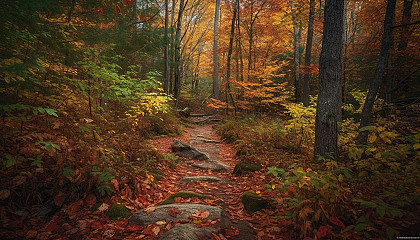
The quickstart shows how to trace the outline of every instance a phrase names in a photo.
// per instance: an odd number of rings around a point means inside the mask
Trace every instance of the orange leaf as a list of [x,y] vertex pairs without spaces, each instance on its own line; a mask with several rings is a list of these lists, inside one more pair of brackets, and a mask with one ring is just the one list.
[[65,197],[64,193],[60,192],[54,197],[54,202],[57,207],[61,207],[66,197]]
[[96,221],[92,223],[91,226],[92,229],[99,229],[99,230],[103,228],[102,224],[98,221]]
[[131,232],[142,230],[144,227],[141,225],[128,225],[126,228],[127,231],[133,231]]
[[85,204],[89,206],[95,204],[96,202],[96,196],[92,194],[90,194],[86,197],[85,202]]

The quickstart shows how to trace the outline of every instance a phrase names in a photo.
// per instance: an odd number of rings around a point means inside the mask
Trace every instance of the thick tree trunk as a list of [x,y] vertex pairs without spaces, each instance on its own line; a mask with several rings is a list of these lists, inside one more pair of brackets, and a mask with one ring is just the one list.
[[[384,23],[384,30],[381,47],[381,50],[374,78],[372,82],[363,107],[361,117],[361,122],[359,128],[360,129],[366,126],[369,126],[371,118],[371,113],[378,90],[381,84],[386,64],[389,54],[389,50],[391,45],[392,33],[392,25],[394,17],[395,11],[396,0],[388,0],[385,18]],[[358,144],[367,144],[368,135],[368,131],[360,131],[357,140]]]
[[165,93],[169,94],[169,83],[170,79],[169,68],[169,47],[168,28],[169,23],[168,4],[168,0],[165,0],[165,18],[164,37],[165,44],[164,55],[164,89]]
[[[310,0],[310,7],[308,25],[307,38],[305,54],[305,61],[306,71],[310,71],[309,70],[311,62],[311,55],[313,36],[314,17],[315,11],[315,0]],[[310,73],[306,72],[304,76],[303,93],[303,103],[305,107],[309,107],[309,102],[310,80]]]
[[299,32],[296,13],[293,0],[290,0],[291,13],[292,13],[293,28],[294,42],[293,40],[294,56],[294,80],[295,94],[295,98],[296,102],[302,101],[301,100],[301,84],[299,76],[300,63],[299,42]]
[[343,37],[344,31],[344,5],[345,0],[326,0],[325,5],[322,49],[320,59],[319,88],[315,125],[315,143],[314,150],[315,156],[331,157],[338,158],[338,150],[337,146],[338,132],[338,122],[341,118],[341,86],[340,82],[342,73]]
[[174,90],[174,96],[176,100],[176,103],[178,103],[180,91],[181,79],[181,71],[182,63],[181,65],[180,47],[181,43],[180,41],[181,35],[182,17],[184,9],[184,0],[180,0],[180,1],[177,24],[175,38],[175,69]]
[[219,12],[220,0],[216,0],[215,9],[214,28],[214,32],[213,51],[213,96],[215,99],[219,99],[218,72],[218,57],[217,53],[218,43],[218,30]]

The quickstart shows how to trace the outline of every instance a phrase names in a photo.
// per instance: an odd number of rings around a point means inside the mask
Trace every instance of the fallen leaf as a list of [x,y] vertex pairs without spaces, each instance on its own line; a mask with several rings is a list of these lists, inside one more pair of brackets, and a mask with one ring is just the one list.
[[111,229],[107,229],[109,230],[105,230],[102,236],[105,238],[111,238],[115,235],[115,231]]
[[61,207],[63,204],[66,198],[64,194],[65,193],[59,192],[54,198],[54,202],[57,207]]
[[26,239],[35,238],[37,236],[38,232],[34,230],[29,230],[26,235]]
[[331,216],[329,219],[329,221],[333,224],[338,226],[342,228],[345,228],[345,225],[335,216]]
[[15,176],[12,181],[14,186],[15,186],[15,187],[20,185],[24,183],[25,181],[26,183],[26,176],[20,175],[16,176]]
[[128,225],[126,228],[127,231],[133,231],[131,232],[142,230],[145,228],[141,225]]
[[96,203],[97,199],[96,201],[96,196],[92,194],[90,194],[86,197],[85,202],[85,204],[89,206],[90,206]]
[[113,190],[117,191],[118,193],[119,189],[119,185],[118,180],[114,178],[114,179],[111,180],[111,183],[113,187]]
[[171,216],[176,218],[178,214],[182,213],[182,210],[175,208],[172,208],[168,209],[168,214],[171,215]]
[[155,211],[157,209],[154,207],[149,207],[143,210],[146,214],[150,214],[150,213]]
[[166,224],[166,221],[158,221],[154,224],[158,225],[162,225]]
[[94,221],[93,223],[92,221],[91,228],[94,229],[98,229],[99,230],[103,228],[102,224],[98,221]]
[[111,206],[105,203],[102,203],[98,209],[99,212],[102,212],[106,210]]
[[325,237],[332,233],[332,231],[329,227],[325,226],[320,226],[319,231],[318,229],[317,235],[318,239],[324,238]]
[[160,233],[160,228],[161,227],[157,226],[153,228],[152,231],[153,232],[155,236],[158,235],[159,231]]
[[10,190],[6,189],[2,189],[1,191],[0,189],[0,200],[4,200],[8,198],[9,197],[11,193]]

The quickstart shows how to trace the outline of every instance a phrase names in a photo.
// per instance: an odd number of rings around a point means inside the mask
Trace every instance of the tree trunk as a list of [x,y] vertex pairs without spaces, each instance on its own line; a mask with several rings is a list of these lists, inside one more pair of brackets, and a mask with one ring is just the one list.
[[[235,26],[237,11],[239,4],[239,0],[235,0],[234,5],[233,14],[231,24],[231,30],[229,43],[229,47],[227,59],[227,64],[226,83],[226,89],[227,95],[228,93],[230,97],[233,105],[235,109],[235,116],[236,114],[236,108],[234,100],[231,92],[230,91],[230,87],[231,61],[231,57],[233,49],[233,45],[234,35]],[[228,98],[226,98],[226,102],[228,103]],[[227,108],[227,113],[228,111],[228,106]]]
[[338,132],[338,122],[341,117],[341,85],[340,83],[342,71],[343,40],[344,28],[344,5],[345,0],[325,0],[323,36],[322,49],[320,59],[319,88],[315,125],[315,141],[314,152],[315,156],[332,157],[338,160],[338,150],[337,146]]
[[180,1],[177,24],[175,38],[175,69],[174,90],[174,96],[176,100],[176,103],[178,103],[179,99],[181,80],[181,69],[182,63],[181,65],[180,46],[181,44],[180,39],[181,35],[182,17],[184,9],[184,0],[180,0]]
[[313,36],[314,17],[315,9],[315,0],[310,0],[310,5],[309,18],[308,25],[307,40],[305,54],[305,61],[306,71],[307,71],[304,76],[303,93],[303,103],[305,107],[308,107],[309,105],[310,77],[309,70],[311,62],[311,55]]
[[165,93],[169,94],[169,84],[170,78],[169,69],[169,48],[168,29],[169,22],[168,7],[168,0],[165,0],[165,18],[164,37],[165,44],[164,57],[164,89]]
[[296,102],[301,101],[301,85],[299,75],[300,62],[299,43],[299,31],[297,22],[297,18],[293,0],[290,0],[290,4],[292,16],[294,35],[293,47],[294,49],[294,80],[295,94],[295,98]]
[[218,78],[218,57],[217,52],[218,34],[218,30],[219,12],[220,0],[216,0],[215,9],[214,28],[214,34],[213,53],[213,96],[215,99],[219,99],[219,95]]
[[[395,11],[396,0],[388,0],[385,18],[384,23],[384,30],[381,47],[381,50],[374,78],[372,82],[363,107],[361,117],[361,122],[359,128],[359,130],[364,127],[369,126],[371,118],[371,113],[377,93],[381,83],[385,69],[386,64],[389,54],[389,50],[391,45],[392,31],[392,27]],[[358,144],[367,144],[368,135],[368,131],[360,131],[357,140]]]

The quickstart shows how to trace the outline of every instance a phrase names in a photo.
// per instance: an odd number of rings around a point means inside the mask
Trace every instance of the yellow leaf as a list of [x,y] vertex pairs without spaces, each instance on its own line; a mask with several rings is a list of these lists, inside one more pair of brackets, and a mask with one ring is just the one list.
[[420,149],[420,143],[417,143],[413,145],[414,150],[416,150]]
[[343,175],[341,173],[338,178],[339,182],[342,182],[343,180]]
[[380,154],[382,153],[376,153],[374,156],[375,159],[380,159],[382,155]]
[[370,135],[368,139],[369,144],[370,143],[374,143],[376,141],[377,137],[376,135]]

